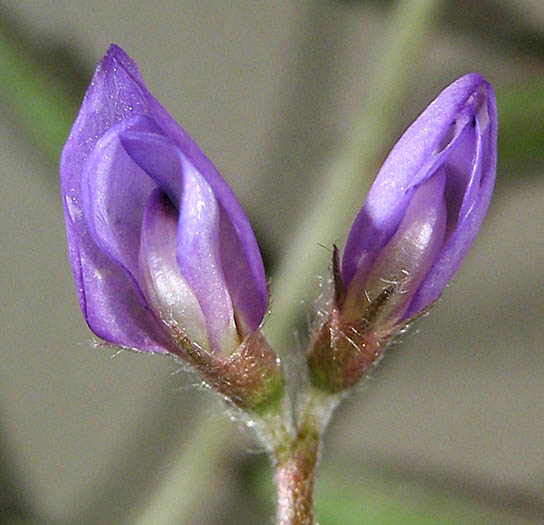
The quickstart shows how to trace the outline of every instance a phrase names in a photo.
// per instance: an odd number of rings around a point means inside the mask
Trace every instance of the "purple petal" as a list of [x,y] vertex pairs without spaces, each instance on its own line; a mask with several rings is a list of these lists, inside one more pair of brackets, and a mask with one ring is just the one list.
[[91,235],[85,222],[82,204],[85,190],[82,186],[82,173],[86,162],[97,142],[105,132],[117,123],[131,117],[134,112],[146,105],[139,88],[125,71],[115,67],[110,55],[106,55],[98,66],[62,153],[60,166],[61,186],[67,231],[69,257],[76,285],[80,306],[90,328],[101,338],[111,343],[136,349],[160,352],[172,351],[177,352],[172,346],[154,315],[142,305],[124,269],[108,257],[99,249]]
[[234,319],[234,313],[231,298],[224,277],[220,253],[220,211],[212,189],[196,170],[184,165],[182,194],[180,203],[178,232],[177,259],[181,273],[197,298],[205,318],[210,345],[214,351],[228,355],[239,346],[240,341]]
[[263,293],[260,279],[256,280],[249,261],[244,255],[244,241],[238,234],[236,230],[236,224],[232,221],[232,217],[225,212],[224,208],[220,204],[220,222],[219,226],[220,254],[225,279],[234,307],[236,320],[242,337],[248,336],[258,328],[264,316],[266,304],[266,297]]
[[153,310],[159,313],[162,320],[166,325],[183,333],[191,341],[206,349],[208,348],[205,319],[197,299],[182,276],[176,259],[178,218],[178,212],[166,195],[160,190],[156,188],[147,200],[144,213],[139,257],[142,286],[146,297]]
[[[246,255],[248,250],[247,239],[238,234],[233,216],[231,216],[219,201],[220,219],[220,257],[226,284],[230,293],[239,327],[242,336],[246,336],[257,328],[262,320],[266,303],[263,299],[261,283],[260,279],[255,280],[255,274]],[[127,152],[156,182],[168,195],[174,204],[178,207],[181,197],[182,173],[189,171],[194,172],[195,168],[189,160],[169,138],[150,133],[144,133],[131,131],[121,134],[121,141]],[[239,207],[238,212],[243,213]]]
[[476,133],[476,128],[471,125],[465,127],[460,134],[457,143],[443,163],[443,165],[447,170],[447,182],[445,191],[448,210],[447,238],[456,231],[461,218],[463,202],[467,203],[467,199],[473,199],[475,195],[473,191],[467,191],[470,187],[475,188],[474,182],[479,182],[479,171],[474,169],[474,163],[478,140]]
[[[368,281],[375,281],[380,288],[380,293],[385,287],[383,282],[397,282],[399,286],[394,296],[387,306],[389,312],[394,313],[396,320],[400,318],[423,281],[442,247],[446,230],[447,214],[444,192],[446,176],[444,171],[441,167],[435,174],[418,187],[408,207],[402,222],[396,233],[380,253],[375,262]],[[366,287],[372,290],[372,284]]]
[[[148,117],[157,124],[157,128],[141,129],[169,135],[185,155],[202,173],[212,186],[220,203],[221,209],[233,226],[239,245],[240,268],[245,268],[251,277],[250,296],[246,304],[251,305],[251,316],[244,313],[244,304],[239,308],[242,316],[251,320],[243,323],[256,325],[255,318],[261,320],[266,306],[267,292],[262,261],[254,236],[248,221],[231,191],[212,165],[195,144],[147,90],[135,64],[119,47],[112,44],[98,66],[62,154],[61,163],[61,183],[67,228],[69,255],[82,310],[92,329],[103,338],[117,344],[161,351],[171,346],[165,339],[158,322],[149,311],[142,307],[137,291],[125,272],[135,273],[135,259],[136,235],[125,228],[123,233],[108,236],[97,220],[93,221],[93,234],[108,255],[101,253],[87,228],[83,214],[83,198],[85,190],[82,186],[82,173],[86,162],[102,135],[118,123],[136,115]],[[96,273],[111,276],[116,284],[107,290],[95,286],[92,276]],[[119,219],[127,225],[135,221],[134,216],[117,208],[112,214],[105,213],[104,217]],[[106,199],[95,193],[87,201],[89,212],[93,202],[107,212]],[[114,146],[110,145],[118,163],[129,166]],[[128,320],[123,321],[122,307],[133,313]],[[123,262],[125,269],[116,264],[110,257]],[[144,192],[137,190],[139,204]],[[92,161],[99,165],[106,160],[99,162],[96,158]],[[86,178],[93,177],[90,168]],[[120,317],[109,321],[108,316]],[[112,326],[109,334],[108,323]]]
[[395,285],[385,308],[381,313],[384,319],[394,313],[393,324],[400,318],[425,277],[442,247],[446,226],[447,215],[444,191],[446,178],[445,171],[441,168],[416,189],[399,227],[391,239],[378,255],[368,273],[357,272],[350,284],[344,307],[355,318],[360,318],[368,304],[380,296],[385,289]]
[[137,165],[125,151],[119,140],[119,133],[129,129],[141,129],[156,128],[148,118],[138,116],[120,122],[105,133],[97,143],[84,166],[82,177],[82,197],[84,216],[90,232],[98,246],[113,260],[123,266],[137,282],[138,276],[138,257],[140,241],[140,231],[143,215],[144,203],[157,184]]
[[182,172],[180,152],[171,139],[167,137],[153,133],[140,132],[131,130],[120,134],[120,141],[128,154],[155,182],[168,196],[174,205],[178,208],[181,196],[182,178]]
[[484,82],[486,101],[476,116],[476,135],[478,139],[470,179],[467,185],[456,231],[451,236],[417,293],[406,314],[408,316],[419,311],[439,296],[445,286],[459,266],[463,258],[474,239],[479,229],[489,205],[495,181],[496,169],[497,114],[495,99],[492,88],[488,83]]
[[410,200],[414,185],[421,183],[434,172],[455,145],[462,131],[468,124],[470,100],[484,81],[479,74],[470,74],[461,78],[445,89],[408,129],[399,140],[387,158],[378,175],[361,210],[355,219],[347,239],[342,264],[342,279],[347,286],[356,272],[362,268],[368,270],[376,256],[398,228]]
[[[247,218],[232,191],[213,165],[189,136],[148,91],[143,82],[133,61],[117,46],[111,45],[107,53],[119,69],[124,69],[127,74],[132,76],[133,83],[138,86],[146,101],[146,113],[150,114],[162,129],[164,134],[171,138],[189,162],[204,178],[211,187],[219,203],[222,215],[227,217],[238,240],[236,248],[239,272],[232,271],[226,276],[233,291],[233,297],[239,314],[243,319],[243,324],[254,330],[263,318],[267,305],[268,293],[262,260],[254,234]],[[238,277],[247,270],[251,278],[244,277],[244,289],[239,290]],[[241,293],[250,292],[246,300],[242,300]]]
[[100,338],[110,343],[135,350],[179,354],[179,350],[175,348],[158,321],[150,311],[144,308],[135,293],[123,269],[118,265],[114,264],[88,242],[83,242],[79,251],[79,257],[81,262],[82,288],[80,292],[85,306],[84,315],[89,328]]

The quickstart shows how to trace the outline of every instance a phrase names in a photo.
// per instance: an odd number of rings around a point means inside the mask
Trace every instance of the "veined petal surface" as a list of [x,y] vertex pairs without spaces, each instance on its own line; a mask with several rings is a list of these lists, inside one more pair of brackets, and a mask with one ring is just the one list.
[[[253,244],[247,245],[247,238],[239,235],[236,226],[239,217],[230,215],[216,195],[219,214],[219,254],[225,282],[231,297],[239,329],[244,337],[256,330],[263,318],[266,302],[263,301],[261,278],[256,279],[246,254],[253,249]],[[168,195],[174,204],[179,208],[182,197],[183,178],[185,173],[190,174],[198,173],[199,177],[205,178],[170,138],[152,133],[129,131],[121,135],[121,141],[127,152],[140,167],[145,170]],[[244,213],[238,206],[235,213]]]
[[197,298],[205,318],[210,345],[215,352],[227,354],[238,347],[241,342],[235,323],[232,302],[225,280],[220,253],[220,216],[219,207],[211,188],[196,170],[184,169],[183,182],[179,213],[177,244],[177,261],[182,275]]
[[[159,248],[141,231],[145,202],[158,186],[178,211],[178,218],[186,217],[191,204],[182,205],[182,195],[185,190],[194,195],[197,188],[209,189],[213,198],[214,236],[208,237],[208,247],[213,246],[206,256],[217,261],[209,278],[191,283],[197,290],[195,296],[210,315],[208,344],[214,348],[230,346],[256,329],[264,316],[268,294],[262,261],[252,229],[235,196],[215,168],[194,142],[148,91],[134,62],[117,45],[111,45],[96,70],[62,154],[60,170],[70,260],[82,311],[91,329],[102,338],[112,343],[137,349],[178,353],[162,323],[164,311],[156,312],[150,305],[148,281],[143,282],[141,240],[146,238],[147,255]],[[196,226],[188,220],[186,229],[178,224],[178,231],[188,235],[181,244],[191,241],[196,254],[206,251],[196,249],[195,239],[202,240],[213,228],[197,235]],[[191,264],[181,255],[176,263],[191,275],[197,265]],[[211,290],[216,284],[221,291],[215,302],[206,297],[205,289]],[[226,335],[219,337],[221,326],[226,327]],[[143,267],[149,278],[153,269]]]
[[464,76],[445,89],[407,130],[389,154],[376,179],[363,206],[354,221],[347,240],[342,263],[342,278],[346,288],[358,276],[353,285],[357,286],[370,271],[376,259],[399,228],[414,196],[415,189],[440,172],[445,175],[444,195],[447,212],[445,232],[442,245],[433,257],[432,263],[404,315],[408,318],[418,313],[438,297],[446,284],[456,270],[474,238],[489,204],[494,183],[496,166],[496,135],[497,119],[494,95],[490,85],[476,73]]
[[436,169],[450,143],[454,142],[459,134],[459,125],[464,126],[467,121],[467,112],[463,111],[467,103],[484,81],[479,74],[469,74],[459,79],[444,90],[403,134],[386,159],[372,186],[365,202],[355,219],[347,239],[342,262],[342,278],[347,286],[357,270],[363,265],[369,268],[378,252],[388,241],[398,227],[411,197],[411,191],[414,185],[420,183]]
[[[147,89],[139,75],[137,67],[121,48],[112,44],[107,52],[120,68],[124,68],[127,73],[132,75],[133,81],[139,88],[146,102],[146,109],[162,129],[164,134],[173,141],[187,160],[201,175],[211,187],[216,197],[220,207],[221,213],[225,215],[232,226],[232,230],[238,239],[237,243],[241,251],[238,258],[243,260],[239,266],[248,270],[250,278],[244,279],[250,295],[247,300],[251,307],[247,307],[238,299],[234,299],[239,307],[240,315],[246,320],[243,322],[255,330],[265,314],[268,300],[268,291],[262,258],[252,228],[235,195],[215,167],[200,149],[196,143],[187,133],[169,114],[164,108]],[[236,283],[228,279],[234,290],[234,296],[237,297],[236,288]]]
[[[102,250],[97,244],[85,219],[84,202],[87,198],[83,174],[86,165],[96,146],[107,131],[119,123],[130,120],[136,112],[145,113],[145,102],[139,88],[125,70],[116,68],[110,56],[106,55],[97,68],[62,153],[60,166],[61,186],[67,231],[68,251],[81,309],[90,328],[101,338],[113,344],[135,349],[159,352],[177,352],[152,312],[143,305],[133,281],[127,275],[126,269]],[[100,156],[96,152],[95,161]]]

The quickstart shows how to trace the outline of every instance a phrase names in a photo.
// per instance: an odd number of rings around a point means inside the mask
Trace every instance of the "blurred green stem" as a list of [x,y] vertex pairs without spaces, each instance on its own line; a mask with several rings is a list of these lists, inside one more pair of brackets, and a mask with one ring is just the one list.
[[79,93],[74,94],[70,87],[55,77],[45,64],[37,64],[29,53],[15,46],[4,34],[0,33],[0,101],[10,112],[16,116],[14,120],[30,140],[32,144],[53,163],[57,164],[61,149],[69,130],[79,103]]
[[183,442],[178,454],[174,459],[163,479],[150,493],[148,498],[142,502],[126,520],[127,525],[157,525],[195,523],[189,518],[203,503],[206,492],[210,493],[210,484],[221,458],[225,453],[227,448],[238,439],[238,428],[222,417],[215,415],[210,407],[202,402],[199,419],[194,423],[193,431],[187,442]]

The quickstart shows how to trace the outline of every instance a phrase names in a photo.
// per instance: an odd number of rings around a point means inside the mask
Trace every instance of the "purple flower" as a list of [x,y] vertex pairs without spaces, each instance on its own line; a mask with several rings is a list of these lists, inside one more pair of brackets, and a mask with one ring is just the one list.
[[139,350],[180,354],[180,342],[187,341],[215,355],[229,355],[260,326],[267,304],[267,288],[262,261],[252,229],[235,196],[215,168],[194,142],[147,90],[135,64],[119,47],[112,44],[96,70],[62,154],[60,170],[70,260],[82,312],[90,328],[97,336],[113,344]]
[[443,91],[407,130],[388,156],[350,230],[342,260],[341,277],[345,291],[342,309],[348,318],[355,319],[372,310],[372,315],[378,315],[384,328],[402,324],[419,314],[437,298],[458,267],[475,237],[489,204],[495,180],[497,125],[496,105],[492,87],[478,74],[469,74],[457,80]]
[[478,74],[468,74],[447,87],[407,130],[388,156],[350,230],[341,266],[336,248],[333,257],[334,301],[328,314],[316,328],[307,351],[307,361],[312,384],[328,392],[340,392],[356,384],[380,359],[391,338],[435,301],[460,264],[479,228],[489,204],[495,180],[496,158],[497,118],[495,100],[491,86]]

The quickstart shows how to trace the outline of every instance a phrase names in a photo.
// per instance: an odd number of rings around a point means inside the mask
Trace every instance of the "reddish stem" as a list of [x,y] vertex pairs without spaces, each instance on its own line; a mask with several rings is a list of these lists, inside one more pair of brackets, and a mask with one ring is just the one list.
[[313,494],[315,474],[318,452],[318,436],[313,434],[309,435],[299,434],[289,449],[277,454],[276,461],[276,474],[275,478],[277,497],[277,525],[310,525],[314,524],[313,511]]

